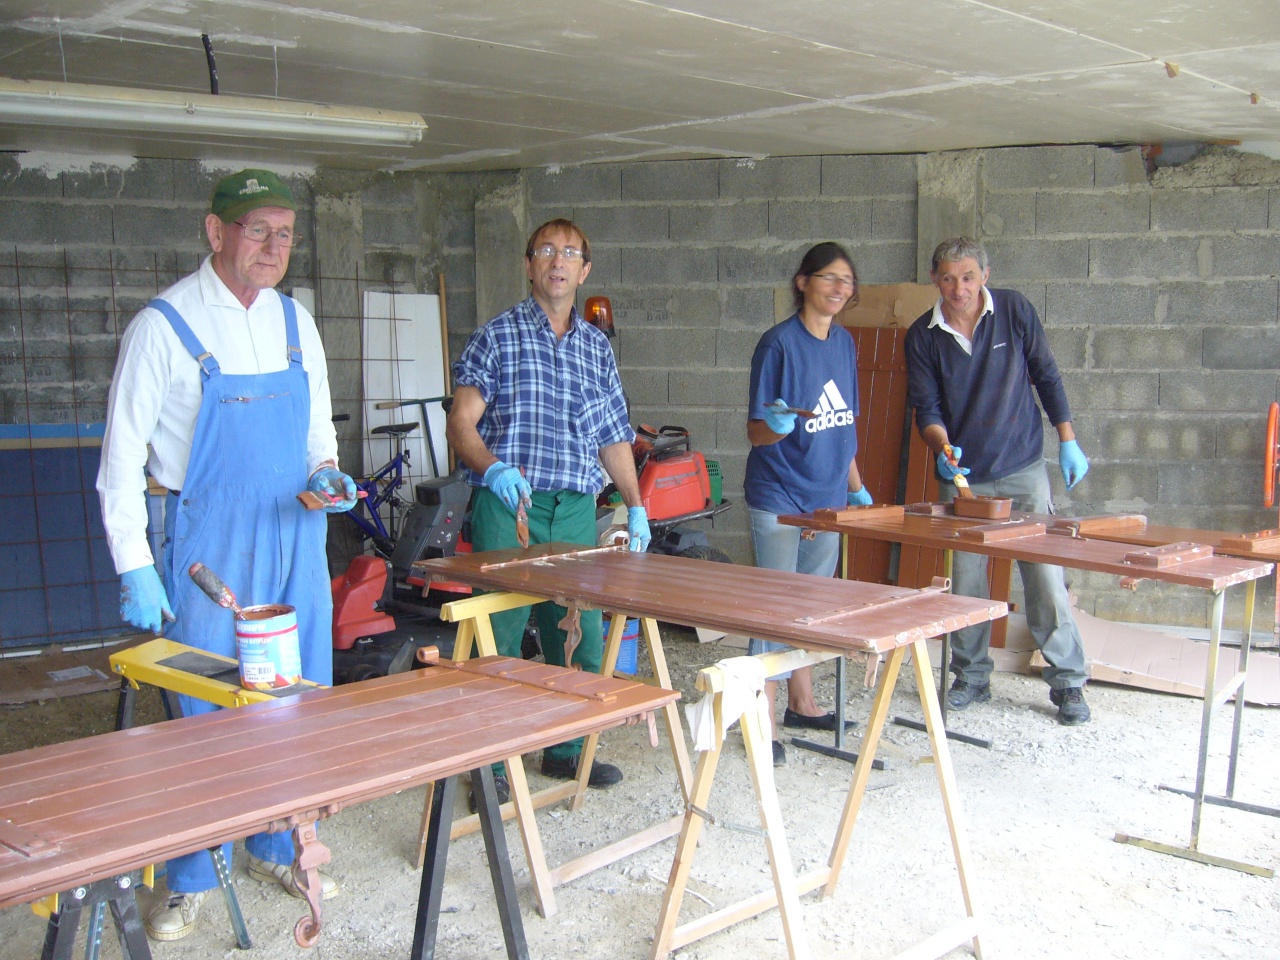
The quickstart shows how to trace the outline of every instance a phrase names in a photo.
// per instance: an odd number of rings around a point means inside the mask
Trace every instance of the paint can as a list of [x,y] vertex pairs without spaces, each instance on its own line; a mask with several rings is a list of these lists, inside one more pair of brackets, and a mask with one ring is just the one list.
[[302,678],[296,611],[293,606],[278,604],[265,604],[242,608],[235,621],[235,629],[241,684],[245,689],[265,692],[298,684]]

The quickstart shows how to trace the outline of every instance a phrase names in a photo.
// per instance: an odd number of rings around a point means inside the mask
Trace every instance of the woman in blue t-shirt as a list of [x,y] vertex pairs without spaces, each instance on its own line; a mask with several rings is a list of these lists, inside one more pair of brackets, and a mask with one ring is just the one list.
[[[838,243],[824,242],[809,249],[792,279],[796,314],[764,333],[752,357],[747,435],[751,445],[743,488],[750,515],[755,560],[757,567],[832,577],[839,552],[839,534],[819,532],[813,540],[801,539],[801,528],[779,525],[777,516],[872,503],[856,465],[857,437],[855,418],[859,411],[855,346],[851,334],[832,320],[848,303],[857,303],[857,274],[849,254]],[[834,730],[835,714],[821,711],[813,697],[810,667],[770,678],[765,687],[772,705],[779,679],[788,679],[788,703],[783,720],[784,727]],[[785,754],[772,713],[774,764],[785,764]],[[751,639],[749,653],[786,649],[784,644]]]

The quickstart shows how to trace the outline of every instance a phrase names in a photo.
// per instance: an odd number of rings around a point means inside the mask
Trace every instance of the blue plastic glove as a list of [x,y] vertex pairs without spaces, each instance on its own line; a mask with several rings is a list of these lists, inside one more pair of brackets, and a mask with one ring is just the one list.
[[[957,474],[968,475],[970,472],[969,468],[957,468],[952,465],[944,452],[940,452],[937,457],[937,467],[939,475],[943,480],[952,481]],[[952,446],[952,455],[958,463],[962,454],[962,448],[958,446]]]
[[1089,463],[1076,440],[1067,440],[1060,444],[1059,456],[1060,466],[1067,490],[1069,491],[1088,473]]
[[860,490],[847,492],[847,504],[850,506],[865,506],[873,504],[873,499],[869,491],[864,484]]
[[358,491],[354,480],[348,475],[332,466],[322,466],[314,472],[308,482],[308,490],[329,497],[342,497],[342,499],[323,508],[326,513],[342,513],[350,510],[356,505]]
[[531,487],[518,469],[497,461],[486,470],[483,479],[486,485],[514,515],[520,502],[524,502],[526,507],[531,506]]
[[643,552],[647,550],[651,541],[651,533],[645,508],[642,506],[628,507],[627,523],[631,552]]
[[175,619],[162,583],[155,566],[149,565],[125,572],[121,576],[120,613],[123,620],[143,630],[148,630],[157,635],[161,635],[163,619]]
[[779,398],[772,403],[767,405],[764,419],[767,427],[775,433],[785,435],[790,433],[795,429],[797,414],[787,412],[789,405],[783,400]]

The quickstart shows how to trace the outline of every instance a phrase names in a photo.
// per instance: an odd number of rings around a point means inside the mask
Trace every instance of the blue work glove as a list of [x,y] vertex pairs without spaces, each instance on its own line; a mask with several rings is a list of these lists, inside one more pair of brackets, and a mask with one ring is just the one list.
[[[939,475],[943,480],[952,481],[957,474],[969,475],[969,468],[957,468],[952,465],[945,452],[940,452],[937,457],[937,467]],[[962,448],[954,445],[951,449],[953,458],[958,462],[962,454]]]
[[847,504],[850,506],[864,506],[873,504],[873,499],[869,491],[864,484],[860,490],[847,492]]
[[161,635],[163,619],[175,620],[163,585],[156,569],[152,564],[125,572],[121,576],[120,613],[123,620],[143,630],[148,630],[157,635]]
[[627,523],[631,552],[643,552],[647,550],[651,541],[651,533],[645,508],[641,506],[628,507]]
[[767,427],[775,433],[785,435],[790,433],[795,429],[797,414],[788,412],[789,405],[783,400],[779,398],[770,404],[766,405],[764,419]]
[[1059,460],[1062,473],[1067,490],[1069,491],[1088,473],[1089,463],[1076,440],[1068,440],[1060,443]]
[[526,507],[531,506],[531,487],[519,470],[500,461],[496,461],[486,471],[483,478],[485,484],[503,503],[514,515],[521,501],[525,503]]
[[308,490],[323,495],[327,498],[341,497],[341,499],[328,505],[323,508],[326,513],[339,513],[349,511],[356,505],[358,491],[353,478],[332,466],[322,466],[314,472],[308,482]]

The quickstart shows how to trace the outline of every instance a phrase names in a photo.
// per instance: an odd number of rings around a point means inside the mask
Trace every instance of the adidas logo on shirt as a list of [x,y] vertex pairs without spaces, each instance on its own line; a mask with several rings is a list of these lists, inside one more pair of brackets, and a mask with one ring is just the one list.
[[834,427],[850,426],[854,424],[855,417],[833,380],[829,380],[824,386],[819,400],[814,409],[816,416],[804,422],[804,429],[811,434]]

